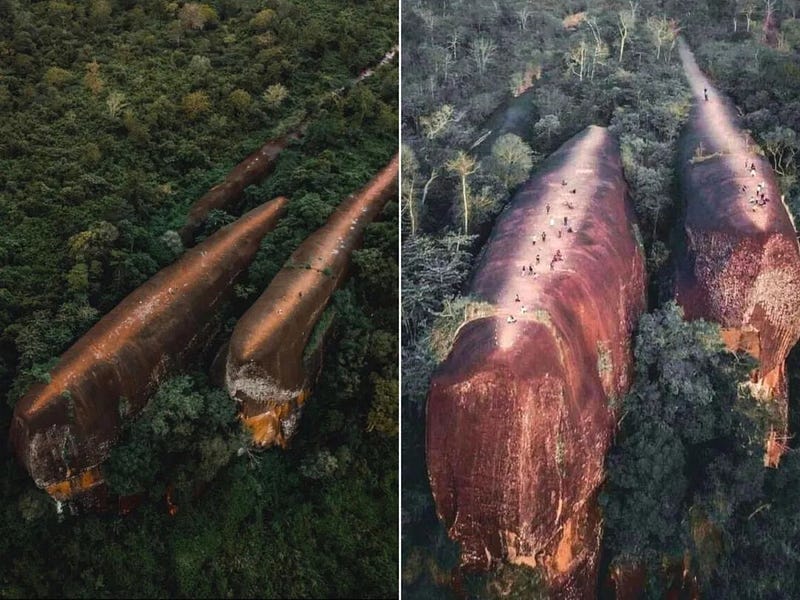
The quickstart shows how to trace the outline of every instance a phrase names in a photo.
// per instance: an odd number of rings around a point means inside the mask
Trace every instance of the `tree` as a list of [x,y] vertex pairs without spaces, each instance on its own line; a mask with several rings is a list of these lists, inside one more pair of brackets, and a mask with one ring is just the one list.
[[585,40],[581,39],[577,46],[571,48],[568,54],[568,62],[572,73],[578,76],[580,81],[582,81],[586,73],[586,66],[589,50]]
[[402,164],[401,180],[402,208],[404,213],[408,214],[409,218],[412,236],[416,235],[418,223],[418,210],[416,194],[417,180],[419,172],[419,165],[410,146],[406,144],[402,144],[401,149]]
[[445,128],[453,121],[454,115],[454,110],[452,106],[448,104],[444,104],[440,109],[427,116],[420,117],[420,121],[425,135],[428,139],[432,139],[444,131]]
[[489,62],[497,50],[497,46],[491,39],[484,37],[479,37],[471,44],[471,54],[476,66],[479,75],[482,76],[484,75]]
[[216,24],[219,18],[214,8],[207,4],[202,4],[194,2],[190,2],[183,5],[178,12],[178,17],[184,29],[201,30],[210,24]]
[[467,177],[472,174],[477,170],[477,164],[474,158],[470,156],[463,151],[459,151],[457,155],[446,164],[447,168],[458,175],[460,179],[462,196],[462,208],[463,216],[464,234],[469,234],[470,207],[468,197],[469,195],[468,190]]
[[56,88],[62,88],[72,77],[70,71],[55,66],[51,66],[46,70],[43,78],[44,82]]
[[210,109],[210,101],[208,96],[205,92],[197,91],[188,94],[182,98],[182,107],[184,111],[191,120],[206,112]]
[[84,84],[90,91],[93,95],[97,96],[103,88],[104,83],[100,75],[100,65],[95,59],[91,62],[86,64],[86,73],[84,76]]
[[235,112],[241,114],[246,113],[252,103],[251,95],[247,91],[240,88],[237,88],[230,93],[228,99]]
[[113,118],[119,115],[122,109],[128,106],[128,104],[125,99],[125,95],[118,91],[113,91],[106,97],[106,104],[109,116]]
[[528,21],[534,12],[533,6],[529,0],[525,0],[516,8],[515,15],[519,23],[520,29],[523,32],[527,30],[527,25]]
[[630,13],[621,11],[618,14],[618,19],[617,28],[619,33],[620,39],[619,62],[622,63],[624,52],[626,41],[628,39],[631,30],[635,23]]
[[278,108],[284,101],[288,97],[289,93],[288,89],[284,85],[277,83],[268,87],[262,95],[262,98],[268,108],[273,110]]
[[508,133],[502,136],[496,140],[492,147],[491,154],[492,161],[499,176],[506,188],[512,188],[526,180],[533,164],[533,151],[518,135]]
[[667,43],[674,43],[677,38],[673,25],[666,17],[649,17],[646,23],[647,28],[651,35],[651,38],[656,48],[657,52],[656,59],[660,59],[662,48]]
[[549,142],[553,133],[554,133],[560,129],[561,125],[560,121],[556,115],[548,114],[539,119],[534,126],[534,129],[537,135],[546,135]]
[[761,144],[765,151],[769,157],[775,172],[782,176],[789,174],[795,169],[794,158],[800,148],[800,142],[796,133],[792,128],[777,126],[764,134],[761,138]]
[[257,13],[251,20],[250,23],[251,27],[259,31],[263,31],[266,30],[275,18],[275,11],[269,8],[265,8]]

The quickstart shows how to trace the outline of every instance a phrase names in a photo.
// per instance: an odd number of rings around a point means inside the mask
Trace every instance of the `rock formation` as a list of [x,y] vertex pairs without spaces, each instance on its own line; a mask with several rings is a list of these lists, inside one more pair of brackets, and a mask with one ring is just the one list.
[[537,175],[524,184],[498,218],[469,287],[472,302],[454,335],[451,350],[432,378],[427,407],[427,465],[436,508],[452,539],[460,542],[462,567],[486,571],[502,561],[542,568],[549,587],[560,598],[587,598],[595,595],[602,521],[595,500],[604,475],[604,457],[612,439],[618,402],[629,387],[632,371],[631,334],[645,306],[646,279],[642,251],[623,175],[618,145],[606,129],[593,126],[575,136],[545,162]]
[[[681,41],[680,52],[696,101],[680,146],[680,177],[682,194],[686,201],[685,244],[679,259],[676,281],[676,296],[688,318],[702,318],[719,323],[723,329],[723,339],[732,350],[744,350],[759,360],[761,366],[752,376],[757,397],[773,399],[783,424],[770,434],[765,455],[766,466],[778,466],[788,414],[788,396],[785,369],[786,356],[800,337],[800,256],[795,229],[785,205],[773,171],[750,137],[736,127],[733,110],[703,76],[686,45]],[[708,90],[709,100],[704,100],[704,88]]]
[[319,354],[306,348],[312,333],[332,294],[345,278],[352,252],[360,245],[364,229],[397,192],[398,160],[396,155],[387,166],[359,192],[346,199],[333,213],[326,224],[302,243],[256,302],[239,320],[231,337],[226,363],[226,384],[229,394],[239,404],[241,417],[252,432],[255,444],[263,447],[277,443],[283,446],[295,429],[301,409],[319,368]]
[[278,198],[251,211],[189,251],[130,294],[64,353],[50,373],[49,382],[34,385],[16,404],[9,438],[19,459],[38,485],[60,502],[79,496],[91,499],[93,490],[98,493],[103,481],[99,466],[107,456],[117,437],[122,421],[140,410],[158,385],[171,370],[180,366],[206,344],[216,327],[214,315],[232,291],[233,284],[253,259],[265,234],[271,230],[285,211],[287,199]]
[[267,142],[257,150],[249,155],[230,171],[223,182],[213,187],[191,206],[185,224],[179,232],[183,244],[188,247],[193,244],[196,232],[206,219],[212,210],[229,208],[239,200],[247,187],[259,183],[274,170],[280,154],[293,140],[300,139],[306,126],[301,126],[298,130]]

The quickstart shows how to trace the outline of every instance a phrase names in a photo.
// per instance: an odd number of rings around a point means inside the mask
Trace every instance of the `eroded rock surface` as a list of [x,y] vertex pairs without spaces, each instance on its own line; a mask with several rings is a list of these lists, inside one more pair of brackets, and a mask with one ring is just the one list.
[[237,323],[230,341],[226,363],[226,384],[229,394],[239,405],[241,417],[252,432],[255,444],[260,446],[283,445],[295,430],[301,410],[319,366],[319,352],[306,350],[310,337],[331,296],[345,278],[353,250],[360,246],[364,229],[379,213],[389,199],[397,194],[398,160],[396,155],[387,166],[360,191],[342,202],[324,225],[301,244],[259,298]]
[[50,373],[50,382],[35,385],[16,403],[10,434],[15,452],[38,486],[47,490],[56,500],[63,501],[101,486],[103,480],[99,467],[117,438],[122,421],[139,411],[165,376],[202,348],[217,327],[213,315],[232,292],[233,284],[253,259],[265,234],[272,229],[285,211],[287,199],[278,198],[251,211],[189,251],[130,294],[64,353]]
[[[452,538],[461,544],[461,562],[465,568],[485,570],[502,561],[541,567],[556,597],[587,598],[595,595],[601,531],[596,495],[604,474],[604,457],[612,439],[618,402],[629,386],[632,372],[631,334],[645,306],[645,273],[643,257],[623,175],[618,145],[605,128],[591,127],[565,143],[519,191],[497,220],[468,291],[482,309],[459,328],[451,352],[432,378],[427,407],[427,466],[436,507]],[[551,262],[558,251],[564,260]]]
[[[788,395],[785,368],[786,357],[800,336],[800,255],[794,225],[784,204],[777,181],[768,161],[758,153],[754,141],[736,125],[735,113],[700,71],[689,49],[681,41],[680,54],[695,97],[695,105],[680,145],[680,168],[681,190],[686,202],[685,247],[680,255],[676,280],[676,296],[688,318],[702,318],[719,323],[723,328],[723,339],[731,349],[747,351],[760,361],[760,369],[752,375],[756,396],[774,401],[784,424],[771,434],[765,456],[765,465],[778,466],[788,413]],[[709,100],[704,100],[704,88],[708,90]],[[761,183],[764,197],[758,190]]]

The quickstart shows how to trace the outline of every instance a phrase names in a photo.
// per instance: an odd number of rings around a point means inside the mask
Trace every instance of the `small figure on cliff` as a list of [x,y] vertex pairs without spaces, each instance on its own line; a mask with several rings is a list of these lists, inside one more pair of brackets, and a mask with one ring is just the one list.
[[518,294],[516,294],[515,297],[515,302],[521,302],[520,298]]
[[562,261],[563,259],[563,257],[560,250],[557,250],[554,256],[554,261]]
[[541,237],[543,243],[546,242],[546,232],[542,232]]
[[755,198],[754,196],[750,196],[749,201],[750,204],[754,204],[755,202]]
[[541,264],[540,263],[540,256],[541,255],[537,254],[535,260],[537,265]]
[[560,229],[559,228],[557,236],[560,240],[562,236],[562,230]]
[[526,269],[525,265],[523,265],[522,270],[522,275],[524,276],[526,273]]
[[564,226],[567,226],[568,220],[567,216],[564,216],[563,218]]
[[562,186],[566,186],[567,185],[567,181],[564,179],[562,179],[561,184]]
[[750,171],[751,177],[755,177],[756,173],[755,166],[751,166],[751,170]]
[[550,210],[550,207],[551,209],[549,202],[546,206],[546,214],[549,214]]
[[704,88],[704,91],[705,101],[708,101],[708,92],[707,88]]
[[521,308],[521,313],[524,314],[528,311],[527,310],[525,306],[523,305]]
[[567,230],[568,233],[572,233],[574,232],[572,227],[570,225]]
[[554,269],[554,263],[555,265],[554,261],[551,261],[550,266],[550,270],[553,271]]
[[534,269],[533,271],[532,265],[530,265],[528,266],[529,274],[532,275],[534,274]]
[[507,323],[515,323],[516,321],[516,319],[512,316],[514,315],[509,315],[507,319]]
[[575,194],[576,194],[576,188],[573,188],[570,192],[570,193]]

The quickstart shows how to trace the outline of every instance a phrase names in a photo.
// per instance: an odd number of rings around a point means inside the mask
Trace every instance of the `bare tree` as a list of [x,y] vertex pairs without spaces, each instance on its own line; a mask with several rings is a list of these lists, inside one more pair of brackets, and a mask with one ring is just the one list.
[[463,151],[459,151],[457,155],[446,164],[447,168],[458,175],[460,179],[462,195],[462,206],[464,229],[465,234],[469,233],[470,208],[467,177],[477,171],[477,164],[475,159]]
[[639,9],[641,4],[641,0],[629,0],[631,21],[635,23],[637,17],[637,13]]
[[477,68],[479,75],[484,76],[489,61],[497,50],[496,44],[490,39],[483,37],[475,39],[471,47],[472,56]]
[[520,29],[522,31],[527,31],[527,23],[530,18],[533,14],[533,7],[529,1],[524,1],[522,5],[518,7],[515,14],[519,23]]
[[618,15],[618,22],[617,27],[620,37],[619,63],[622,62],[624,53],[625,45],[631,30],[635,23],[632,16],[626,12],[620,11]]
[[577,46],[571,49],[568,58],[571,72],[579,77],[582,82],[587,70],[587,61],[589,49],[585,41],[586,40],[581,40]]
[[593,18],[586,21],[594,38],[594,46],[591,67],[589,73],[589,79],[593,81],[596,71],[597,64],[603,64],[609,53],[607,45],[600,34],[599,28],[597,25],[596,19]]

